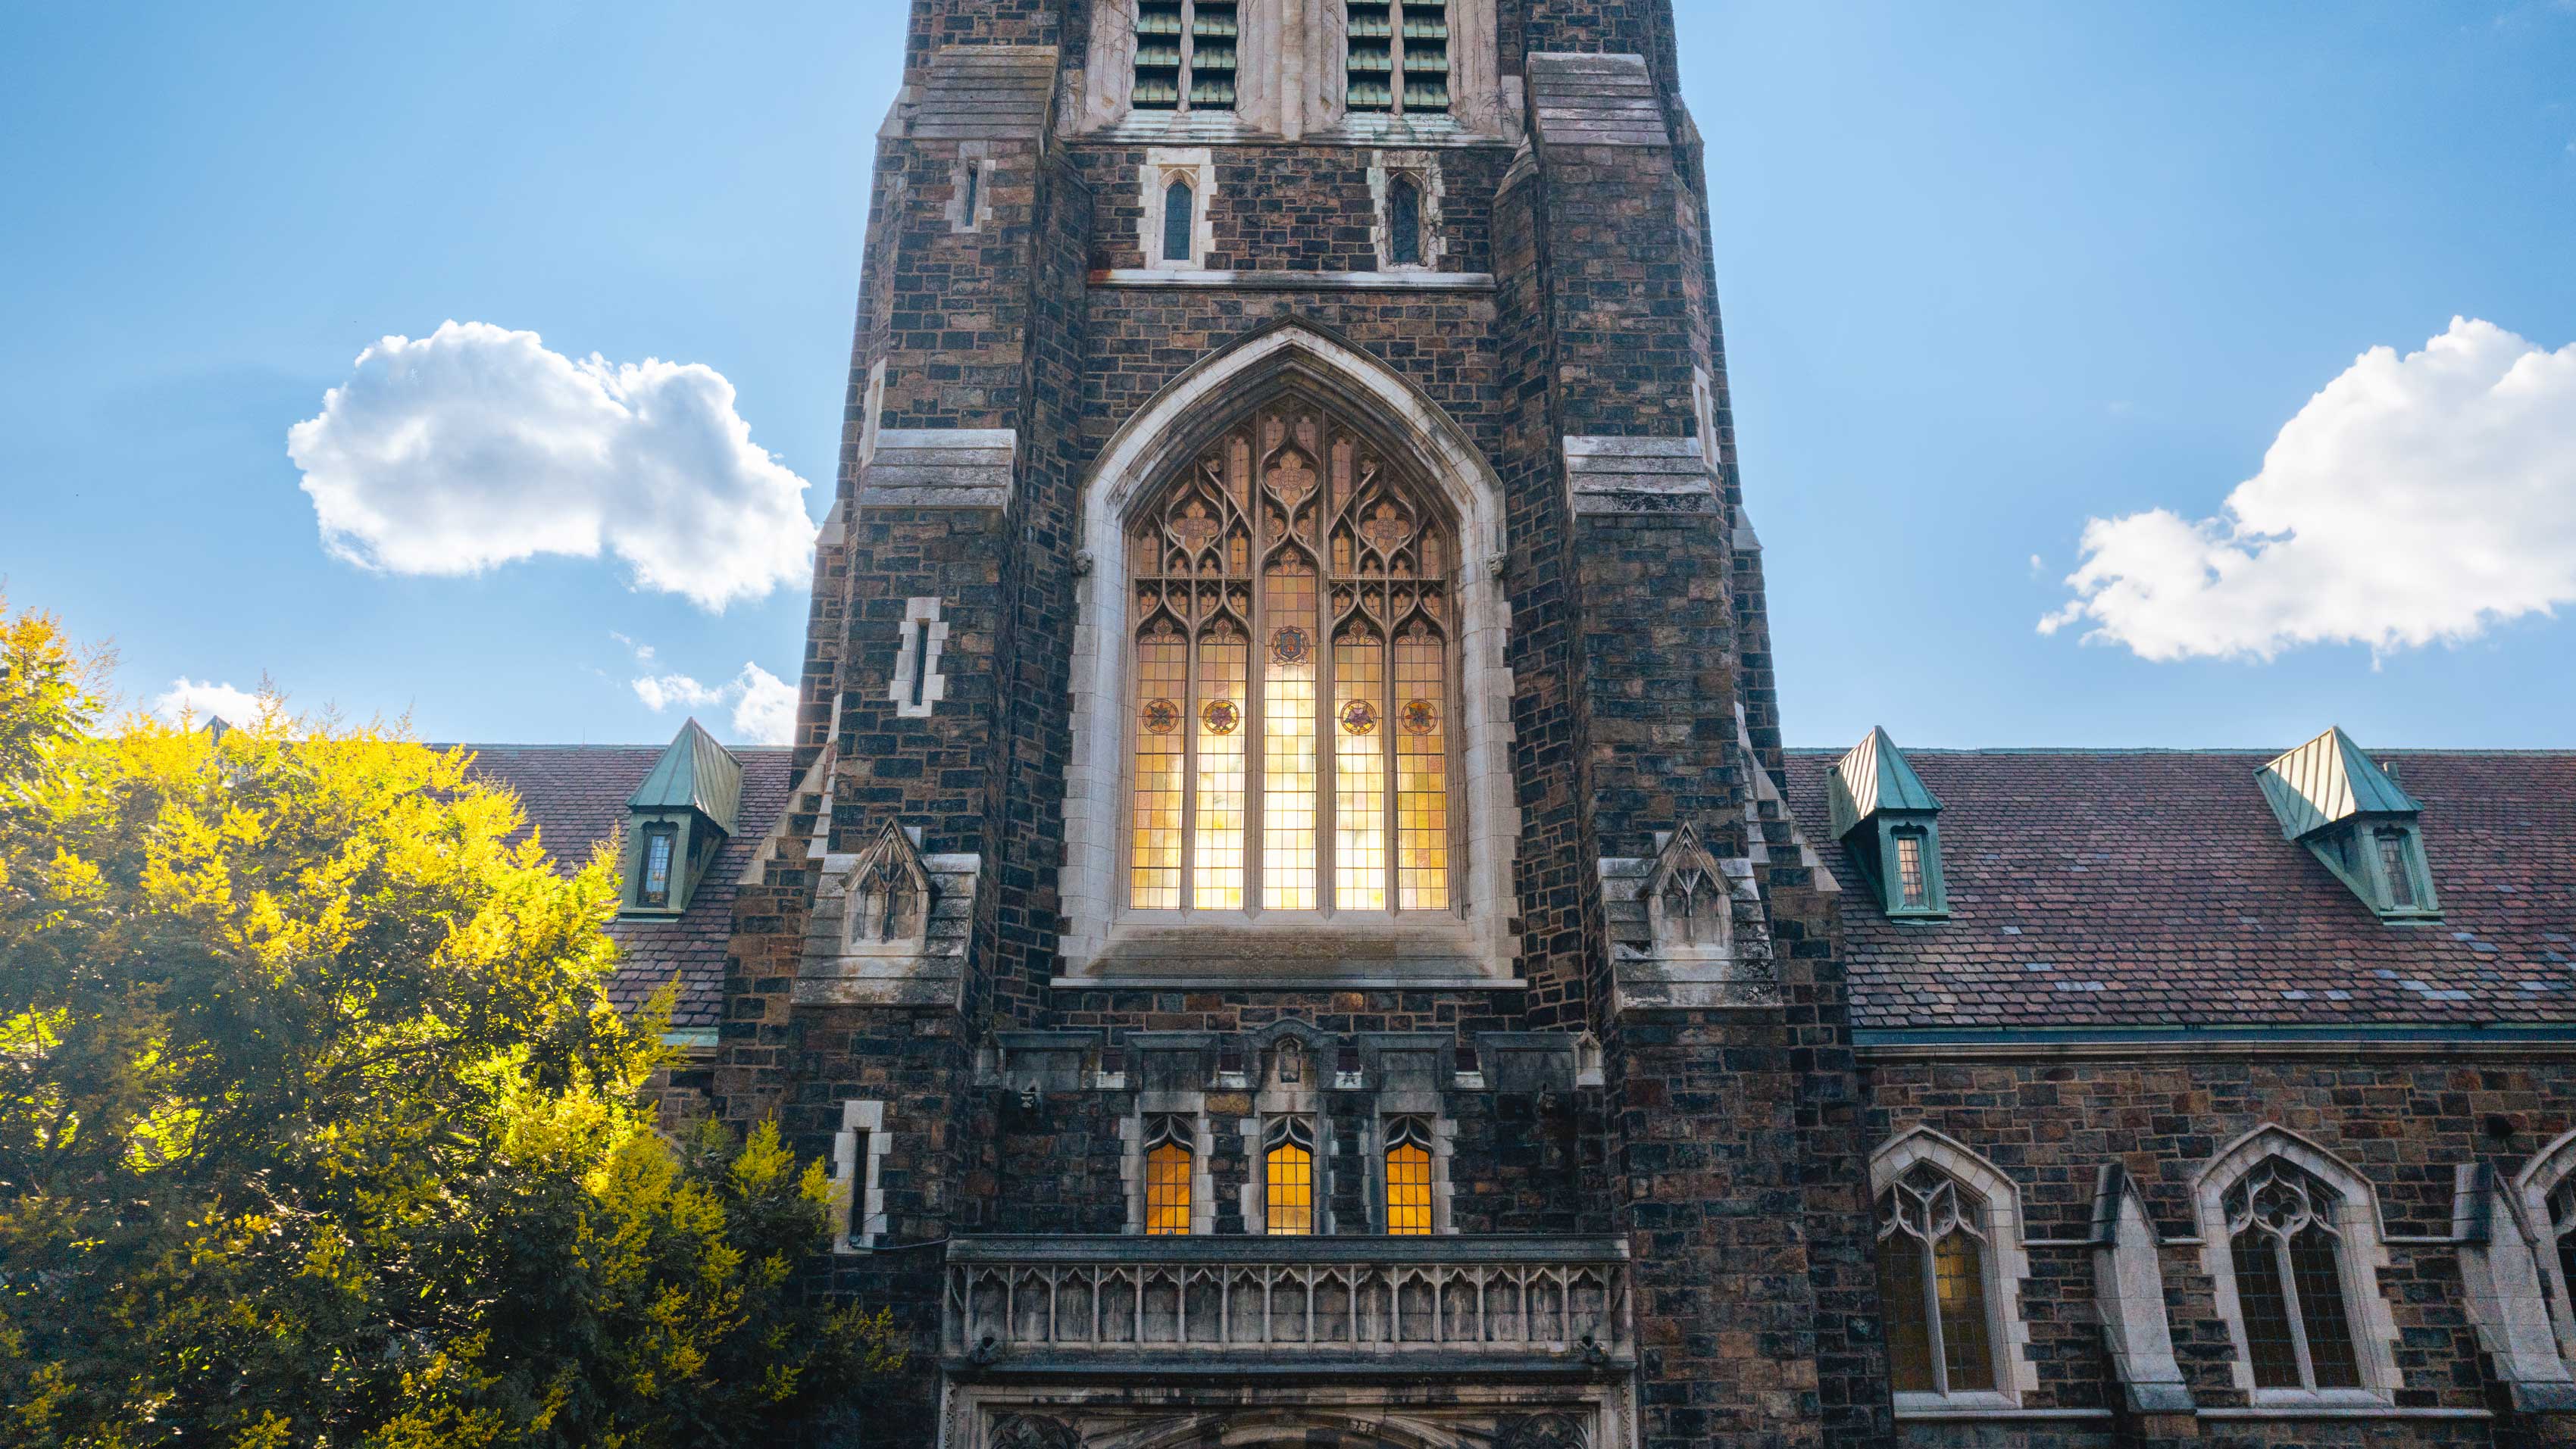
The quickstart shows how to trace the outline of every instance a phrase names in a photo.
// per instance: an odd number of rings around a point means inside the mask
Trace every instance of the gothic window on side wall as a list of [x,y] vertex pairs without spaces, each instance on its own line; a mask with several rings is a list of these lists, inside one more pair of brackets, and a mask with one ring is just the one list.
[[1455,536],[1449,520],[1374,447],[1323,409],[1286,401],[1263,408],[1210,443],[1130,524],[1134,629],[1128,910],[1141,913],[1427,915],[1451,911],[1456,815],[1452,795],[1456,660]]
[[2240,1322],[2257,1390],[2358,1391],[2366,1387],[2347,1292],[2344,1236],[2339,1227],[2341,1196],[2323,1181],[2283,1158],[2265,1161],[2228,1188],[2222,1198]]
[[1928,1160],[1911,1165],[1878,1198],[1878,1274],[1893,1390],[1900,1395],[1948,1398],[1998,1393],[1994,1244],[1988,1240],[1986,1204],[1972,1191]]

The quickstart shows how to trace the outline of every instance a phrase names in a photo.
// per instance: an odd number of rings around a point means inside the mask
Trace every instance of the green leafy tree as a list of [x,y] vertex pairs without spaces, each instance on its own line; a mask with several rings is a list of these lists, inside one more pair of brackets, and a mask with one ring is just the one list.
[[799,1165],[766,1125],[743,1139],[710,1125],[675,1143],[659,1134],[642,1089],[663,1062],[658,1012],[627,1021],[605,999],[615,892],[604,857],[567,879],[528,841],[514,798],[476,782],[465,757],[329,720],[291,722],[272,697],[258,720],[221,736],[130,717],[103,731],[105,657],[72,649],[53,620],[0,605],[0,1441],[48,1446],[744,1445],[857,1392],[897,1361],[886,1321],[803,1292],[793,1266],[823,1240],[827,1189],[819,1164]]

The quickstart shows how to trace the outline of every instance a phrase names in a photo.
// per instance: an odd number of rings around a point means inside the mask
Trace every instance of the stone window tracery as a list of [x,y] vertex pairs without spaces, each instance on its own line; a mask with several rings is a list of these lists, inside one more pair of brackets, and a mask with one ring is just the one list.
[[1220,435],[1132,525],[1135,691],[1128,908],[1138,911],[1442,913],[1451,907],[1452,538],[1446,521],[1356,433],[1316,407],[1281,402]]
[[1984,1227],[1984,1204],[1961,1184],[1928,1161],[1918,1161],[1882,1192],[1878,1202],[1878,1272],[1893,1390],[1897,1392],[1941,1396],[1993,1393],[1997,1388],[1990,1278],[1992,1251]]
[[2325,1183],[2283,1159],[2266,1160],[2231,1187],[2222,1199],[2240,1312],[2256,1388],[2318,1390],[2361,1389],[2364,1383],[2343,1285],[2341,1233],[2336,1224],[2341,1199]]

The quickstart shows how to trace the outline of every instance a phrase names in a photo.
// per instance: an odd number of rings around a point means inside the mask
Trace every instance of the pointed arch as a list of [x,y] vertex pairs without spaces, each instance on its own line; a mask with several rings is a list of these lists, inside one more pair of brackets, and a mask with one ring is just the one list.
[[1452,918],[1406,929],[1430,931],[1431,949],[1396,953],[1468,963],[1447,985],[1508,984],[1512,977],[1510,872],[1518,828],[1509,764],[1511,678],[1504,662],[1508,611],[1497,574],[1505,535],[1501,482],[1481,452],[1439,405],[1387,365],[1316,325],[1290,318],[1258,328],[1173,379],[1113,433],[1085,478],[1081,494],[1083,564],[1073,670],[1075,721],[1067,784],[1064,960],[1068,985],[1104,979],[1117,969],[1103,964],[1127,924],[1128,896],[1120,887],[1129,769],[1126,746],[1135,661],[1126,641],[1137,625],[1129,582],[1131,520],[1204,450],[1264,404],[1291,397],[1331,411],[1361,432],[1447,513],[1454,529],[1457,606],[1457,803],[1464,817]]
[[[1974,1230],[1982,1246],[1987,1332],[1996,1368],[1992,1390],[1922,1395],[1918,1406],[1948,1406],[1996,1400],[2015,1406],[2038,1388],[2037,1368],[2028,1355],[2029,1328],[2020,1310],[2020,1289],[2030,1275],[2020,1192],[2014,1180],[1988,1159],[1962,1143],[1926,1125],[1918,1125],[1889,1139],[1873,1152],[1870,1162],[1872,1200],[1884,1215],[1890,1196],[1904,1183],[1925,1181],[1917,1169],[1927,1166],[1974,1200]],[[1914,1395],[1899,1394],[1900,1408]]]
[[2576,1360],[2576,1299],[2571,1299],[2571,1291],[2576,1291],[2576,1272],[2569,1271],[2576,1262],[2576,1129],[2556,1137],[2533,1156],[2515,1179],[2516,1194],[2527,1220],[2539,1238],[2538,1254],[2553,1291],[2549,1310],[2564,1353]]
[[[2203,1268],[2215,1285],[2217,1305],[2234,1341],[2234,1381],[2260,1404],[2392,1403],[2401,1382],[2394,1352],[2397,1329],[2379,1278],[2390,1265],[2384,1222],[2374,1185],[2358,1169],[2316,1142],[2275,1122],[2248,1131],[2215,1154],[2193,1179],[2193,1199],[2201,1235]],[[2246,1204],[2237,1201],[2239,1186],[2258,1180],[2268,1184],[2277,1178],[2302,1197],[2304,1210],[2331,1236],[2334,1272],[2329,1276],[2352,1340],[2352,1372],[2359,1386],[2321,1386],[2324,1378],[2303,1366],[2312,1358],[2300,1328],[2298,1358],[2303,1385],[2298,1387],[2259,1383],[2248,1315],[2247,1284],[2239,1282],[2237,1243]],[[2260,1264],[2259,1244],[2249,1244],[2247,1261]],[[2275,1316],[2299,1317],[2293,1309],[2275,1308]],[[2312,1265],[2299,1264],[2293,1271],[2306,1274]]]

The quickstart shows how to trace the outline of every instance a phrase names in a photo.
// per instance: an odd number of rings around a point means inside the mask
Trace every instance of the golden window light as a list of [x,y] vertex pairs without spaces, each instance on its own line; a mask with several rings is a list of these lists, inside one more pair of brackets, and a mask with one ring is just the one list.
[[1152,1147],[1147,1153],[1145,1230],[1148,1235],[1188,1235],[1191,1225],[1193,1154],[1177,1141],[1165,1140]]
[[1434,1230],[1433,1211],[1432,1156],[1418,1123],[1409,1120],[1397,1124],[1390,1130],[1390,1145],[1386,1160],[1386,1231],[1392,1235],[1430,1235]]
[[1451,809],[1453,550],[1444,521],[1364,440],[1324,412],[1292,401],[1264,409],[1217,438],[1132,524],[1135,696],[1129,715],[1133,766],[1128,907],[1135,911],[1447,912],[1456,818]]
[[1293,1119],[1273,1129],[1264,1159],[1266,1232],[1272,1235],[1311,1235],[1314,1231],[1314,1157],[1309,1139]]

